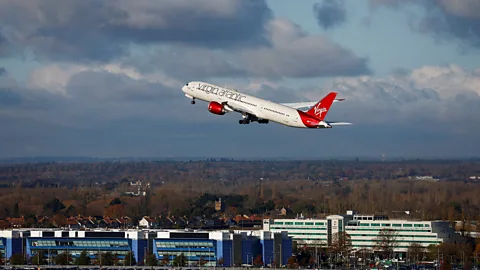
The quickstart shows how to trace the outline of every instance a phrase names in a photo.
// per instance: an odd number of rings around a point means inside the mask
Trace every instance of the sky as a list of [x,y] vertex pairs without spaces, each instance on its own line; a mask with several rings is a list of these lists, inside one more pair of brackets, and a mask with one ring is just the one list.
[[[0,2],[0,157],[53,156],[126,157],[198,157],[267,158],[276,157],[299,158],[371,157],[438,158],[479,157],[480,150],[480,2],[476,0],[264,0],[87,0],[81,1],[65,0],[5,0]],[[340,126],[330,129],[295,129],[272,123],[265,125],[239,125],[240,114],[232,113],[220,116],[207,112],[208,104],[200,101],[193,106],[180,89],[187,82],[197,80],[233,87],[240,91],[277,102],[317,101],[333,90],[346,101],[332,105],[326,120],[353,122],[352,126]]]

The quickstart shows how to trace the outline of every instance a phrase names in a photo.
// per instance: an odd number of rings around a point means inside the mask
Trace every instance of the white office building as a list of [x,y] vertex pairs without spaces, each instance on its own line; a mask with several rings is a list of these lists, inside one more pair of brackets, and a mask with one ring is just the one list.
[[347,215],[331,215],[323,219],[267,219],[263,221],[264,230],[270,230],[275,232],[286,231],[293,240],[297,242],[297,246],[318,246],[325,247],[331,245],[336,233],[340,232],[344,232],[350,236],[352,247],[355,250],[365,249],[372,250],[375,248],[375,244],[381,230],[386,229],[391,229],[392,239],[395,243],[395,252],[406,252],[408,248],[412,243],[416,243],[426,247],[432,244],[437,245],[443,242],[447,242],[452,241],[455,235],[455,231],[450,225],[448,221],[424,221],[402,220],[390,220],[387,216],[371,215],[360,215],[356,214],[352,211],[347,211]]

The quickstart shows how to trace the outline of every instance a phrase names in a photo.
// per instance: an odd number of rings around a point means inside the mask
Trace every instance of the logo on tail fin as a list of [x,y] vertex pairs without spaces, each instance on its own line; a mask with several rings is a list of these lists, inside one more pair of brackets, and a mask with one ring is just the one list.
[[307,114],[311,115],[319,120],[323,120],[327,114],[337,94],[336,92],[330,92],[330,93],[317,103],[309,110],[308,109]]
[[322,117],[322,113],[329,111],[324,107],[320,107],[323,105],[320,103],[318,104],[316,104],[318,105],[314,107],[314,113],[318,118]]

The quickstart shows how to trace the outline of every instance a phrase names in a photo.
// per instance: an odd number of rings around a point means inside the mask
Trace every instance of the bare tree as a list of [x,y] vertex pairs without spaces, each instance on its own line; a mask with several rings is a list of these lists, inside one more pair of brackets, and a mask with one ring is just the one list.
[[376,240],[375,249],[376,251],[380,252],[383,258],[388,258],[392,257],[397,244],[396,239],[397,241],[397,233],[394,229],[384,228],[386,229],[381,229],[378,236],[376,237],[375,242]]
[[330,253],[332,253],[337,259],[339,255],[342,258],[349,258],[350,253],[352,249],[352,245],[351,238],[346,232],[338,232],[333,235],[332,244],[330,248]]
[[408,259],[411,261],[418,262],[416,261],[422,260],[426,253],[426,249],[421,245],[417,243],[412,243],[408,248]]

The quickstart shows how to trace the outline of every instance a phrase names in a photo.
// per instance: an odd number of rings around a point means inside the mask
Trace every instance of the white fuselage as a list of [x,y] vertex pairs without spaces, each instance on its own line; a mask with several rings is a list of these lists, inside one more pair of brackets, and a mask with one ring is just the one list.
[[194,82],[190,82],[181,89],[188,97],[205,101],[206,102],[216,102],[221,103],[226,102],[231,107],[254,115],[259,118],[264,119],[284,125],[294,127],[305,128],[305,125],[300,117],[298,110],[293,108],[245,94],[232,89],[227,88],[203,82],[196,81]]

